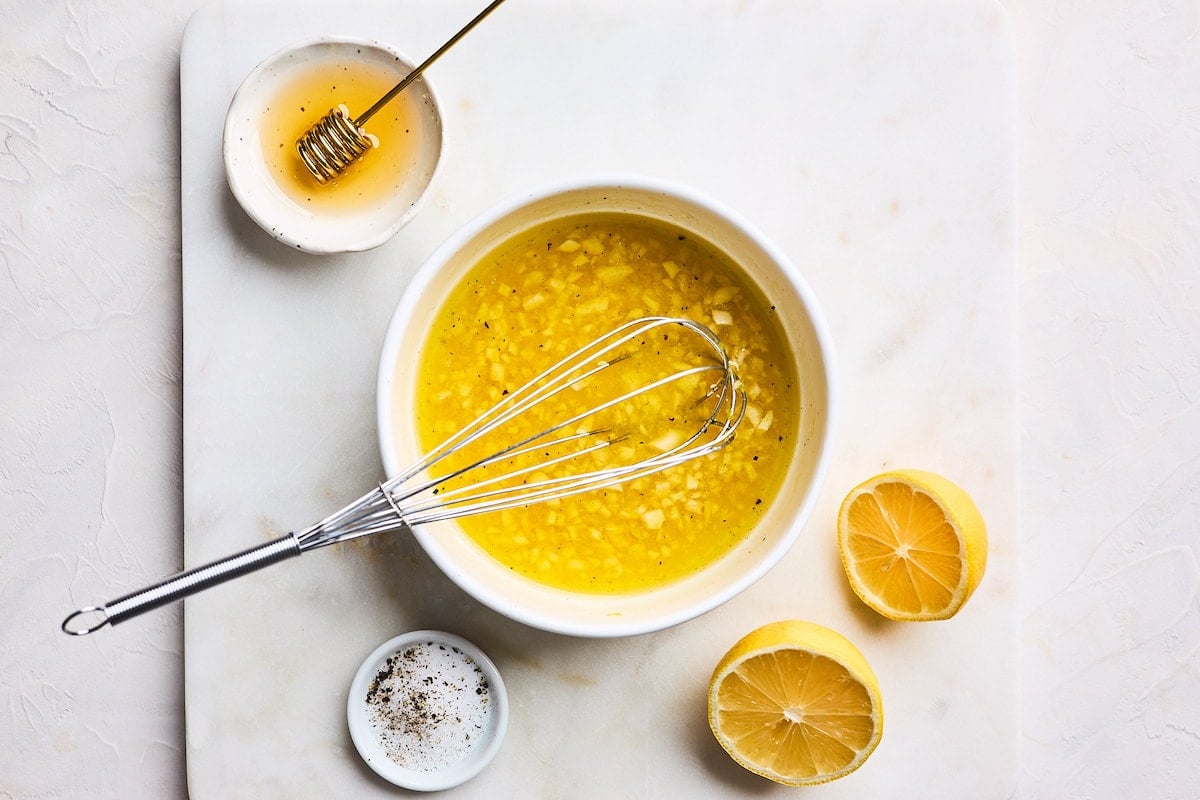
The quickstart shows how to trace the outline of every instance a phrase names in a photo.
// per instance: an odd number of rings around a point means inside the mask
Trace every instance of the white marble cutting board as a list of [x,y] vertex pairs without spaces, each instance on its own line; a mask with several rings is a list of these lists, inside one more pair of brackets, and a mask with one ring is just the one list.
[[[345,729],[344,696],[358,663],[380,642],[404,630],[429,626],[454,631],[483,646],[504,673],[513,706],[508,740],[493,766],[448,796],[553,798],[798,796],[736,768],[713,741],[705,722],[704,692],[712,666],[733,641],[760,623],[802,617],[839,629],[860,647],[879,676],[887,714],[883,742],[861,771],[804,796],[1008,798],[1016,787],[1017,291],[1014,252],[1014,84],[1011,30],[1003,11],[990,0],[564,1],[510,0],[430,71],[446,122],[445,162],[428,206],[394,241],[370,253],[339,257],[305,256],[272,241],[238,209],[221,174],[220,135],[225,109],[239,81],[258,61],[296,39],[328,33],[374,36],[420,60],[483,4],[448,0],[217,2],[199,11],[186,30],[181,61],[186,563],[190,567],[305,525],[360,494],[381,477],[374,426],[374,368],[387,320],[410,274],[445,236],[502,197],[548,180],[583,172],[637,171],[688,184],[731,205],[768,233],[803,270],[829,318],[839,356],[840,417],[832,469],[813,517],[786,560],[750,590],[714,612],[666,632],[615,641],[576,640],[523,627],[477,604],[445,579],[411,542],[398,536],[318,551],[186,601],[185,626],[188,779],[193,798],[388,797],[398,792],[360,764]],[[990,525],[991,558],[983,586],[961,614],[949,622],[910,626],[882,621],[852,599],[837,561],[833,519],[844,491],[874,472],[904,464],[943,472],[972,491]]]

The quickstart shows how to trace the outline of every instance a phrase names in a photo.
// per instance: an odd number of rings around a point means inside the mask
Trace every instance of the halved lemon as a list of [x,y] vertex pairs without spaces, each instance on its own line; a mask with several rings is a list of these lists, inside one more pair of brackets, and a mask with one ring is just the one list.
[[844,636],[828,628],[807,621],[787,620],[761,626],[737,642],[717,664],[709,684],[708,721],[715,738],[734,760],[748,770],[782,784],[809,785],[832,781],[858,769],[876,747],[882,734],[883,716],[878,681],[864,657]]
[[979,584],[986,567],[988,547],[986,528],[979,510],[965,490],[938,474],[917,470],[898,470],[875,476],[853,489],[843,501],[838,518],[839,546],[843,565],[853,590],[868,606],[891,620],[922,621],[947,619],[957,613]]

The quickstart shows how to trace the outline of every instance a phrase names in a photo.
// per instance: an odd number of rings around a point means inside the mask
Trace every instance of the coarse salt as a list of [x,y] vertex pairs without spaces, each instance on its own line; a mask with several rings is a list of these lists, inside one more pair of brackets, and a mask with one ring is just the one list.
[[471,656],[452,645],[426,641],[407,645],[387,658],[369,684],[366,694],[369,724],[388,757],[401,767],[418,772],[434,772],[453,766],[484,745],[494,732],[495,721],[490,685],[481,668]]

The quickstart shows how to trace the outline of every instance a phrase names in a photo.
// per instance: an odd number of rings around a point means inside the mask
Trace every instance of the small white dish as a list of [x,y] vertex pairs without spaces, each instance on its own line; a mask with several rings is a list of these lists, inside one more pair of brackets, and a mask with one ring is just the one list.
[[[367,250],[386,243],[417,213],[437,172],[443,141],[442,120],[435,95],[423,75],[391,103],[409,102],[416,145],[399,169],[396,189],[369,206],[337,212],[315,211],[287,195],[275,179],[263,155],[261,129],[267,107],[294,81],[315,64],[329,62],[333,69],[345,63],[369,64],[394,75],[397,83],[414,68],[412,61],[387,45],[371,40],[327,36],[302,41],[281,49],[254,68],[236,91],[228,110],[223,133],[223,158],[228,185],[241,207],[263,229],[283,243],[310,253],[324,254]],[[328,109],[315,109],[311,121],[316,123]],[[366,109],[351,109],[357,115]]]
[[351,738],[361,757],[378,775],[397,786],[420,791],[436,791],[454,787],[474,777],[492,761],[500,748],[507,728],[508,702],[504,683],[495,665],[477,646],[454,634],[431,630],[417,630],[400,635],[380,645],[362,664],[351,683],[346,712]]

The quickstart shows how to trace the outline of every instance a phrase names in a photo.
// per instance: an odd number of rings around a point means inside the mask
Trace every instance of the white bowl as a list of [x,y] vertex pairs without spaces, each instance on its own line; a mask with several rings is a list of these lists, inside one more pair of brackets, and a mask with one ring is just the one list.
[[799,442],[781,490],[751,535],[717,562],[682,581],[638,594],[606,595],[566,592],[519,576],[489,557],[452,522],[417,526],[413,534],[433,560],[457,584],[487,606],[536,628],[579,636],[604,637],[630,635],[665,628],[702,614],[742,592],[777,563],[797,538],[812,509],[828,466],[834,406],[830,336],[810,289],[785,255],[736,213],[688,189],[646,177],[600,176],[567,180],[519,194],[493,208],[453,235],[425,262],[403,294],[387,332],[380,362],[377,397],[380,444],[385,472],[392,477],[417,460],[420,453],[413,414],[396,412],[414,407],[418,356],[443,300],[477,261],[509,236],[551,219],[586,212],[625,212],[668,222],[710,242],[742,266],[775,306],[793,353],[800,386]]
[[[500,749],[507,727],[509,711],[506,689],[500,674],[491,660],[475,645],[453,634],[431,630],[420,630],[402,634],[382,644],[365,659],[352,681],[347,702],[347,718],[352,741],[364,761],[381,777],[398,786],[421,791],[436,791],[450,788],[473,778],[492,761]],[[456,648],[475,662],[488,684],[488,696],[491,707],[487,726],[477,733],[482,739],[461,761],[437,769],[423,770],[408,768],[391,759],[371,721],[370,707],[366,699],[369,688],[389,657],[413,645],[427,642]]]
[[[259,129],[265,109],[291,79],[316,62],[354,61],[372,63],[395,75],[397,83],[414,68],[412,62],[390,46],[372,40],[338,37],[318,37],[287,46],[257,65],[239,86],[228,109],[223,134],[223,156],[228,185],[240,205],[257,224],[281,242],[305,251],[319,254],[368,250],[390,240],[417,212],[436,173],[442,150],[442,120],[433,91],[423,76],[405,89],[404,96],[391,102],[400,102],[406,97],[416,98],[417,147],[406,163],[400,189],[368,208],[336,213],[316,213],[287,196],[274,180],[262,155]],[[328,109],[314,113],[314,124]],[[352,109],[355,114],[366,109]]]

